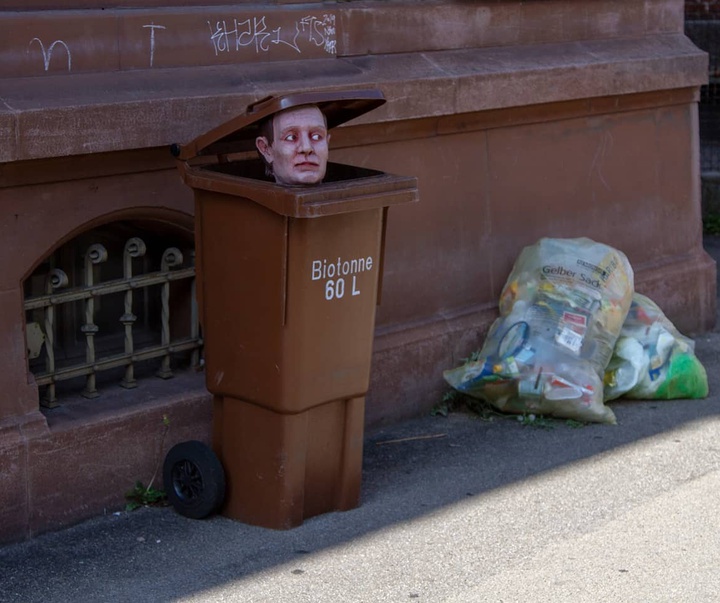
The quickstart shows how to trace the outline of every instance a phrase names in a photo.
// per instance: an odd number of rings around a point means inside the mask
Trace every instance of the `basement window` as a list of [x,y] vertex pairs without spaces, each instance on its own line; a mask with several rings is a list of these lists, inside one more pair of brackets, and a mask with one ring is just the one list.
[[179,370],[199,370],[202,365],[202,341],[199,329],[192,234],[180,228],[159,222],[126,220],[112,223],[83,233],[59,248],[42,262],[24,283],[24,301],[28,367],[40,389],[42,406],[52,408],[65,398],[80,395],[85,398],[98,398],[107,388],[119,387],[130,389],[138,387],[147,379],[169,379]]

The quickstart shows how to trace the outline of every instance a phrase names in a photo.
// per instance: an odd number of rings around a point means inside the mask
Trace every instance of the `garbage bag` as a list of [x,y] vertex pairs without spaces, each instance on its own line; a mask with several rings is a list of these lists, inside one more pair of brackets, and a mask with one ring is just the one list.
[[624,323],[612,357],[606,371],[604,381],[605,401],[623,397],[637,399],[692,399],[705,398],[708,394],[708,381],[706,371],[694,353],[694,342],[681,334],[653,301],[643,295],[635,293],[628,315]]
[[633,290],[633,271],[625,255],[617,250],[587,238],[567,239],[544,238],[534,245],[525,248],[518,257],[501,293],[498,319],[494,322],[476,359],[468,361],[461,366],[444,372],[446,382],[461,393],[486,401],[499,410],[507,412],[543,414],[589,422],[616,423],[614,412],[603,403],[603,377],[632,300]]

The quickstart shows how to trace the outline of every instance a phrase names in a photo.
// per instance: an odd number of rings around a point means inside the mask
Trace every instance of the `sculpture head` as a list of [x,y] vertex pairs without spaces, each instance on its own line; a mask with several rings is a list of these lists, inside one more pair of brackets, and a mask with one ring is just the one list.
[[273,115],[261,127],[261,135],[256,138],[256,146],[268,169],[278,184],[303,185],[320,183],[325,175],[329,150],[328,145],[329,139],[326,118],[316,105],[304,105],[284,110]]

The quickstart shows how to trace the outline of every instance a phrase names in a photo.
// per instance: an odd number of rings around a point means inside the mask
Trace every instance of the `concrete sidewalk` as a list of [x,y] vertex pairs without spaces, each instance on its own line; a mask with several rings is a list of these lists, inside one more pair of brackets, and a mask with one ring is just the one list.
[[[708,372],[712,396],[703,401],[623,402],[611,404],[620,423],[616,426],[592,425],[576,429],[558,421],[552,429],[523,426],[517,420],[499,419],[489,422],[458,412],[446,418],[423,417],[367,434],[362,505],[357,510],[315,517],[292,531],[280,532],[254,528],[220,517],[204,521],[185,520],[166,507],[112,514],[24,543],[0,548],[0,602],[234,601],[279,603],[398,602],[406,601],[451,602],[660,602],[716,602],[720,588],[720,329],[696,338],[697,352]],[[720,242],[709,239],[707,247],[716,258]]]

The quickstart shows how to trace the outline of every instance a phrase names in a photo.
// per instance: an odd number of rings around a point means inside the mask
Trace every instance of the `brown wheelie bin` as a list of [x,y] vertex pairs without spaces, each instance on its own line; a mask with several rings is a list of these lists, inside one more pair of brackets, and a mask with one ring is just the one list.
[[[227,488],[222,513],[250,524],[283,529],[301,524],[304,518],[330,511],[351,509],[359,504],[361,478],[365,396],[368,389],[376,307],[383,266],[384,235],[388,207],[417,200],[417,179],[329,162],[324,182],[310,186],[279,185],[265,176],[262,161],[246,156],[254,148],[259,125],[267,117],[290,107],[314,105],[322,109],[330,129],[362,114],[385,102],[379,90],[301,93],[269,98],[249,106],[247,112],[174,150],[185,183],[193,188],[195,197],[197,277],[205,353],[206,388],[214,395],[213,449],[223,467]],[[192,505],[202,480],[203,460],[197,468],[177,451],[166,471],[166,484],[175,503]],[[205,482],[215,480],[215,465]]]

